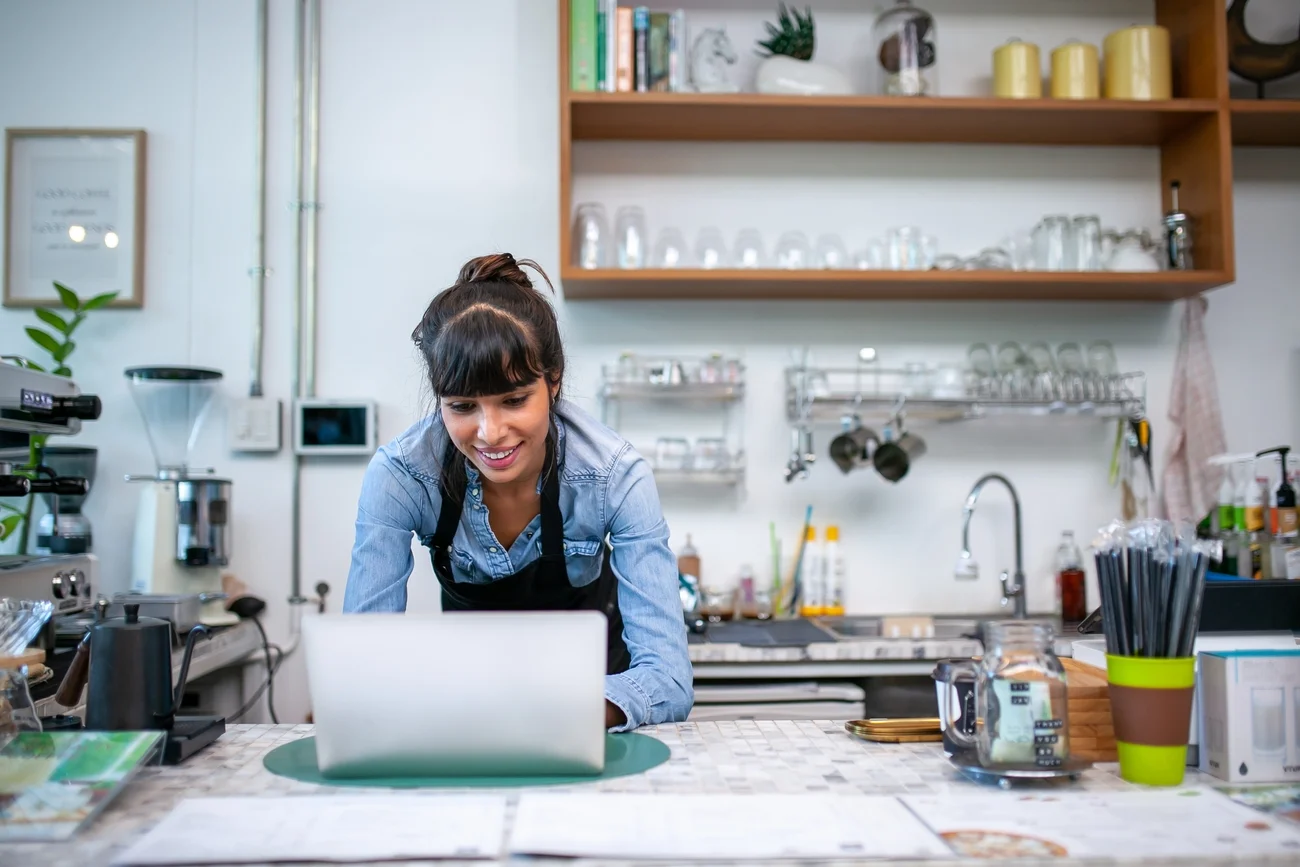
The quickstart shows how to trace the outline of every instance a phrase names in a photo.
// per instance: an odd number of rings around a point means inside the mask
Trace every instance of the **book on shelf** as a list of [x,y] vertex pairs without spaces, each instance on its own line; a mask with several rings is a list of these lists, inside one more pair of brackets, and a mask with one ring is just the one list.
[[597,0],[571,0],[570,43],[570,88],[574,91],[595,91],[597,82],[596,72],[597,52],[597,16],[596,12]]
[[575,91],[630,92],[677,92],[689,90],[688,42],[685,10],[659,11],[647,6],[619,6],[617,0],[570,0],[570,89]]
[[617,7],[616,15],[616,90],[620,92],[629,92],[633,90],[634,79],[633,70],[633,10],[629,7]]
[[634,73],[635,91],[640,92],[648,92],[649,85],[649,8],[644,6],[639,6],[634,8]]

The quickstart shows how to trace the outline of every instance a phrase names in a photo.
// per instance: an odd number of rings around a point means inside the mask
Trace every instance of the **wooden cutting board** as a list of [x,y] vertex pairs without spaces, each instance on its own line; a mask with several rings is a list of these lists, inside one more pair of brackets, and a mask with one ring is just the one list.
[[46,656],[45,650],[38,648],[29,648],[19,655],[11,657],[0,657],[0,668],[16,669],[25,665],[30,666],[44,663]]
[[1061,660],[1067,676],[1067,704],[1069,719],[1068,728],[1071,754],[1093,762],[1118,762],[1114,733],[1106,671],[1067,658]]

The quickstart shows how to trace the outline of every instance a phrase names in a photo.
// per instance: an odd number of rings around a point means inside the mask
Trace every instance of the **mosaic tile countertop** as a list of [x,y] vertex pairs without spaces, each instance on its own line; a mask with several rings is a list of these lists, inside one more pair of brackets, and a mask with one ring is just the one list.
[[[660,739],[672,749],[670,761],[644,774],[573,786],[554,787],[546,791],[588,791],[650,793],[829,793],[887,795],[997,792],[964,780],[948,763],[937,743],[889,745],[864,742],[847,734],[841,721],[739,721],[686,723],[642,728],[641,732]],[[268,773],[261,760],[272,748],[313,733],[310,725],[235,725],[217,742],[179,767],[147,768],[73,841],[55,844],[15,844],[0,847],[0,866],[14,867],[101,867],[165,816],[183,798],[201,796],[295,795],[325,797],[338,793],[354,795],[385,790],[339,789],[292,781]],[[1136,788],[1118,778],[1114,766],[1102,765],[1087,771],[1075,786],[1088,791],[1122,791]],[[1210,781],[1189,770],[1187,784],[1205,785]],[[1293,856],[1271,863],[1295,863]],[[512,798],[508,821],[512,818],[516,800]]]

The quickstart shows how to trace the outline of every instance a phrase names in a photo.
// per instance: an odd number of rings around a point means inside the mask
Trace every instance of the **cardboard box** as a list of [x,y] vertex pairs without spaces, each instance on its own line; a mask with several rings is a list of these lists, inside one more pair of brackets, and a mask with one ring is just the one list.
[[1242,650],[1199,653],[1198,701],[1202,736],[1200,770],[1226,781],[1255,783],[1300,781],[1300,650]]

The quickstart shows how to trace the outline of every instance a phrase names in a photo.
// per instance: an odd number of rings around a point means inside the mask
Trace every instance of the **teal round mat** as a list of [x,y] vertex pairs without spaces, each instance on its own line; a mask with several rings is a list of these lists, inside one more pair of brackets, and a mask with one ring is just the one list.
[[594,775],[509,777],[504,776],[406,777],[350,778],[326,778],[318,768],[314,737],[306,737],[275,748],[264,757],[263,766],[272,773],[302,782],[345,787],[424,788],[485,788],[530,787],[592,782],[642,773],[666,762],[670,756],[670,748],[655,738],[634,733],[606,734],[606,758],[604,772]]

